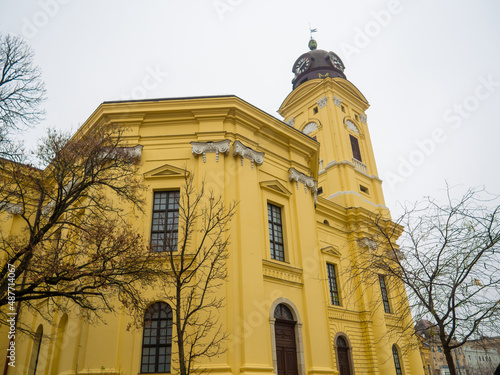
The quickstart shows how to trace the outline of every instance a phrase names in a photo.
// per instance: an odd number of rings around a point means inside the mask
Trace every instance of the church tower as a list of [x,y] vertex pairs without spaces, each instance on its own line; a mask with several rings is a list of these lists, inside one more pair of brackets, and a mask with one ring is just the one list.
[[348,81],[344,72],[345,66],[339,57],[333,52],[317,49],[317,42],[311,38],[309,45],[310,51],[303,54],[295,61],[292,69],[295,75],[292,81],[293,90],[283,102],[278,112],[283,116],[286,123],[305,134],[317,140],[320,144],[318,180],[319,195],[344,207],[364,207],[371,210],[375,207],[384,207],[384,199],[377,170],[365,112],[369,106],[367,99],[352,83]]

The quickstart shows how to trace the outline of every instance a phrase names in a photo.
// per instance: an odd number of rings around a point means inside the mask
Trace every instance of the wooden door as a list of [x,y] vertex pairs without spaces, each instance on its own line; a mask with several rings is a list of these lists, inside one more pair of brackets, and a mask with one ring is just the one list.
[[349,363],[348,348],[341,347],[337,349],[338,351],[339,371],[339,375],[351,375]]
[[278,367],[278,375],[298,375],[297,354],[295,336],[295,322],[277,320],[275,324],[276,352]]

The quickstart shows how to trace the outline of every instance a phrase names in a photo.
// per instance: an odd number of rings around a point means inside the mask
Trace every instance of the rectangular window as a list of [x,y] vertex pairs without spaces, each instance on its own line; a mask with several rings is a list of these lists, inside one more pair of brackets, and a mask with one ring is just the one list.
[[272,204],[268,203],[268,212],[269,232],[270,240],[271,258],[276,260],[285,261],[284,251],[283,230],[282,225],[281,208]]
[[353,135],[349,135],[354,159],[358,160],[358,161],[362,162],[361,156],[358,139],[354,136]]
[[391,313],[390,309],[387,291],[386,287],[385,278],[383,275],[379,275],[379,279],[382,297],[384,307],[384,311],[387,313]]
[[153,212],[151,235],[151,243],[153,250],[158,252],[169,251],[176,251],[177,249],[179,213],[179,201],[180,191],[162,191],[154,193]]
[[339,306],[340,304],[338,289],[337,282],[335,265],[327,263],[328,279],[329,283],[329,287],[331,300],[331,304]]

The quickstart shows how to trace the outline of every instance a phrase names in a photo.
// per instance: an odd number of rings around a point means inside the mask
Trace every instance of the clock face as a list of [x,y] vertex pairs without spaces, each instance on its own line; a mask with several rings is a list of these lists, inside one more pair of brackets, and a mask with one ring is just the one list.
[[345,68],[342,62],[338,56],[332,52],[329,52],[329,57],[332,64],[335,68],[340,70],[343,71],[344,71]]
[[301,57],[296,63],[294,67],[294,71],[296,74],[300,74],[304,72],[309,68],[310,64],[310,59],[307,57]]

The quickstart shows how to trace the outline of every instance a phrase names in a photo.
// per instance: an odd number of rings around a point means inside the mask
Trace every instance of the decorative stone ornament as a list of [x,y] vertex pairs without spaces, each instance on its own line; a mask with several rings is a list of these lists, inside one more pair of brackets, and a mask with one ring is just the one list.
[[6,210],[8,213],[9,214],[16,215],[20,215],[23,211],[22,205],[20,204],[15,204],[7,202],[2,203],[4,204],[0,204],[0,209]]
[[367,122],[367,116],[363,114],[360,114],[360,119],[362,123],[366,124]]
[[289,181],[296,181],[297,186],[297,190],[299,187],[299,183],[300,183],[304,184],[304,188],[307,193],[307,188],[309,188],[310,189],[312,193],[316,194],[317,192],[317,186],[316,182],[313,177],[306,176],[306,175],[298,171],[294,168],[293,167],[289,169]]
[[206,153],[215,153],[217,163],[219,160],[219,154],[222,153],[226,155],[229,153],[230,147],[230,140],[226,139],[226,140],[215,142],[191,142],[192,148],[192,153],[196,156],[203,155],[203,162],[206,163]]
[[235,141],[233,144],[233,156],[241,156],[241,163],[242,167],[245,157],[251,161],[251,169],[253,169],[254,163],[258,165],[262,165],[264,160],[264,152],[258,152],[250,148],[245,146],[239,141]]
[[335,96],[334,97],[334,104],[339,107],[341,106],[342,100],[339,98]]
[[142,151],[143,147],[142,145],[135,145],[137,146],[122,147],[118,147],[114,149],[110,150],[109,148],[104,150],[101,154],[101,157],[106,158],[111,160],[115,160],[119,159],[132,161],[139,161],[142,155]]
[[292,127],[294,127],[294,119],[293,117],[289,119],[286,123],[288,125]]
[[324,97],[317,101],[317,103],[320,109],[326,106],[327,104],[327,98],[325,95]]
[[356,133],[357,134],[359,134],[359,131],[356,125],[350,120],[346,120],[346,125],[348,129]]
[[376,241],[368,237],[364,237],[358,241],[361,247],[363,247],[369,250],[373,251],[378,249],[378,245]]
[[302,131],[303,133],[307,135],[312,132],[318,129],[318,125],[314,122],[311,122],[307,124]]

